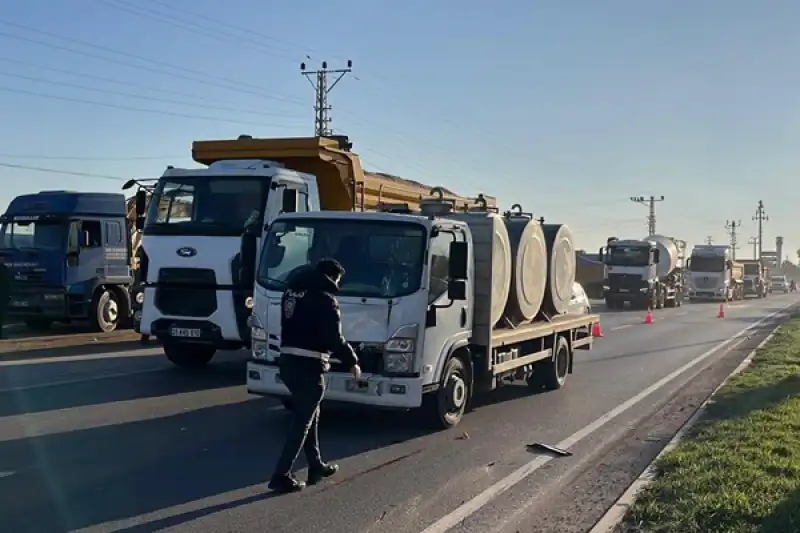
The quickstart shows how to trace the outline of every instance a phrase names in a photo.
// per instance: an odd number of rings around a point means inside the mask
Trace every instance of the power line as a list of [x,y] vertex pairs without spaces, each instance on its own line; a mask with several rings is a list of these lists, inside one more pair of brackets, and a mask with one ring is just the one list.
[[139,89],[182,97],[217,103],[221,101],[186,92],[148,86],[129,81],[105,77],[76,71],[73,69],[64,69],[32,63],[27,61],[21,61],[6,57],[0,57],[0,61],[25,67],[63,74],[70,76],[109,83],[116,84]]
[[275,114],[256,111],[249,109],[235,108],[210,104],[204,104],[199,106],[193,103],[183,101],[160,98],[126,92],[100,88],[77,84],[46,79],[33,76],[29,76],[8,72],[0,71],[0,75],[20,79],[85,90],[106,94],[121,96],[130,98],[184,106],[199,107],[211,110],[217,110],[254,115],[260,115],[277,117],[292,118],[297,115],[283,114]]
[[759,242],[759,241],[758,237],[753,236],[748,240],[748,244],[753,246],[753,259],[758,259],[758,253],[757,246]]
[[764,205],[762,200],[759,199],[755,217],[754,215],[752,220],[757,221],[758,225],[758,255],[757,259],[761,259],[762,252],[763,236],[763,222],[770,220],[765,210]]
[[[321,63],[322,69],[314,71],[306,71],[306,63],[301,63],[300,67],[302,75],[304,75],[315,89],[315,136],[319,137],[328,136],[332,134],[329,124],[331,123],[329,112],[331,108],[328,103],[328,95],[330,92],[346,74],[352,72],[352,60],[347,60],[347,68],[343,69],[328,69],[326,60]],[[329,74],[338,74],[338,76],[329,86],[328,79]],[[312,80],[312,76],[316,77],[316,81]]]
[[642,197],[630,197],[631,201],[649,206],[649,214],[647,219],[649,235],[651,236],[656,234],[656,215],[655,206],[656,202],[660,202],[665,200],[665,196],[656,197],[650,195],[649,199]]
[[177,117],[228,123],[261,127],[292,128],[299,128],[299,126],[292,126],[243,121],[231,119],[190,114],[163,110],[156,110],[118,104],[114,104],[63,96],[57,95],[53,95],[6,87],[0,87],[0,91],[21,94],[71,102],[130,111]]
[[13,164],[12,163],[0,162],[0,167],[12,168],[13,169],[25,170],[42,172],[74,176],[121,181],[127,180],[128,178],[110,175],[70,171],[65,170],[33,166]]
[[180,155],[144,156],[114,156],[106,157],[84,156],[62,156],[44,155],[22,154],[14,154],[0,153],[0,157],[11,159],[34,160],[63,160],[86,161],[116,161],[159,160],[173,160],[186,157],[186,154]]
[[737,227],[741,227],[741,220],[738,221],[732,220],[730,221],[726,221],[725,228],[728,232],[730,237],[730,244],[732,251],[732,259],[735,260],[736,258],[736,251],[738,247],[737,238]]
[[[165,66],[166,69],[154,68],[115,58],[111,58],[61,45],[0,31],[1,36],[31,43],[50,48],[59,50],[141,70],[190,81],[209,86],[214,86],[233,91],[254,95],[295,105],[301,105],[302,101],[298,98],[281,97],[267,93],[256,86],[242,82],[235,82],[228,79],[172,64],[150,59],[86,42],[73,39],[16,24],[0,19],[0,24],[6,24],[19,27],[35,33],[41,33],[53,38],[75,43],[86,47],[99,49],[105,52],[133,58],[142,62]],[[189,72],[195,76],[181,74],[176,71]],[[247,85],[255,89],[246,89]]]

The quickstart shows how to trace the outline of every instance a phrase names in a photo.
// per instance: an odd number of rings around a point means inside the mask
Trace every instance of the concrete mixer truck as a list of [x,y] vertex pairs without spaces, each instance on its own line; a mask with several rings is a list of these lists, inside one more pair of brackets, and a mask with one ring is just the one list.
[[640,240],[631,240],[609,239],[606,247],[600,249],[599,254],[605,265],[604,297],[607,307],[611,309],[622,309],[626,301],[635,307],[657,309],[665,307],[678,307],[682,305],[685,295],[684,262],[686,242],[675,238],[658,235],[653,235]]
[[[421,198],[431,190],[429,186],[387,175],[363,172],[358,155],[350,151],[351,145],[346,137],[256,139],[246,135],[234,140],[195,141],[192,148],[193,159],[207,168],[181,169],[169,167],[151,189],[152,195],[146,215],[144,193],[140,183],[136,228],[141,229],[140,274],[142,284],[140,332],[160,339],[168,360],[181,367],[199,367],[208,363],[218,349],[236,349],[249,346],[251,329],[246,323],[252,309],[256,259],[264,228],[281,213],[324,210],[347,211],[370,211],[385,203],[404,202],[411,208],[417,208]],[[475,200],[443,190],[443,197],[462,210]],[[133,187],[138,183],[131,179],[123,188]],[[495,199],[486,196],[488,205],[494,205]],[[243,233],[253,238],[242,241]]]
[[357,351],[363,375],[355,380],[339,361],[331,358],[325,400],[387,408],[423,409],[433,424],[444,429],[458,425],[474,393],[493,389],[515,380],[524,380],[532,390],[561,389],[573,367],[574,350],[591,348],[597,315],[568,313],[575,273],[575,250],[569,227],[557,224],[541,224],[519,208],[501,215],[481,202],[467,212],[457,212],[454,203],[437,195],[420,203],[420,211],[404,206],[388,206],[381,212],[312,212],[280,214],[266,230],[256,281],[255,306],[251,319],[252,357],[247,368],[247,388],[251,394],[279,397],[289,410],[292,406],[288,390],[282,382],[277,365],[280,354],[280,301],[289,275],[323,257],[332,256],[341,261],[346,271],[339,292],[343,336]]

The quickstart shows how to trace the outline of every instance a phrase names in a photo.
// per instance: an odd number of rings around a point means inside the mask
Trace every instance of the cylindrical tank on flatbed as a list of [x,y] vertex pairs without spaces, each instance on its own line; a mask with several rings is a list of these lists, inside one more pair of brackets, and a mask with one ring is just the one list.
[[543,308],[548,314],[562,314],[567,312],[572,297],[573,285],[575,281],[576,261],[574,241],[572,233],[567,225],[551,224],[546,224],[542,226],[547,247],[548,263],[548,276]]
[[542,307],[547,283],[547,250],[544,234],[539,223],[526,214],[509,212],[504,217],[510,239],[512,266],[511,287],[504,315],[512,324],[516,325],[534,319]]

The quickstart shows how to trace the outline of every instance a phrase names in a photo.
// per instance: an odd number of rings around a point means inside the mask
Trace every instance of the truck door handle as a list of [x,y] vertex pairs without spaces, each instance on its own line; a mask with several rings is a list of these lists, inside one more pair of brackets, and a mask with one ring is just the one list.
[[467,318],[467,308],[465,305],[461,310],[460,323],[460,327],[464,328],[465,326],[466,328]]

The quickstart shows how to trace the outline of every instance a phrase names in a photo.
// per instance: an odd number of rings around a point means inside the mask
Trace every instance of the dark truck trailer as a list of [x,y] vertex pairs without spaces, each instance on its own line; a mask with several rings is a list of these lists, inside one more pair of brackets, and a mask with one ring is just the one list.
[[742,263],[744,267],[744,280],[743,293],[745,298],[749,296],[754,296],[758,298],[765,298],[769,293],[769,279],[761,261],[754,259],[749,260],[739,260],[738,262]]
[[9,266],[12,278],[8,316],[20,320],[33,329],[46,329],[54,322],[89,321],[96,331],[111,332],[131,318],[131,289],[134,279],[131,267],[131,249],[125,196],[117,193],[92,193],[65,191],[43,191],[14,198],[0,219],[0,259]]

